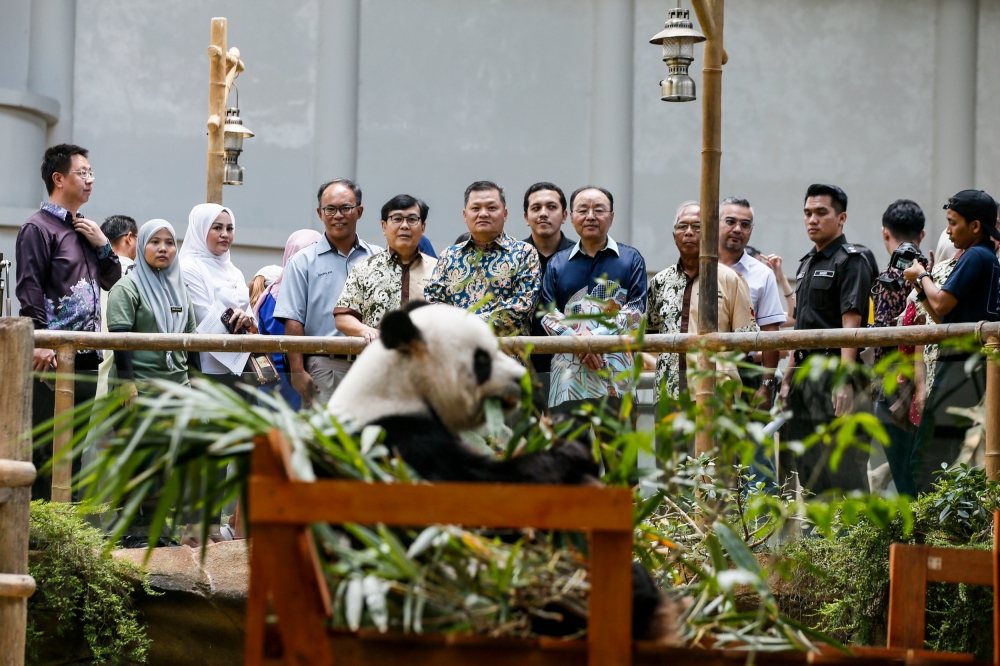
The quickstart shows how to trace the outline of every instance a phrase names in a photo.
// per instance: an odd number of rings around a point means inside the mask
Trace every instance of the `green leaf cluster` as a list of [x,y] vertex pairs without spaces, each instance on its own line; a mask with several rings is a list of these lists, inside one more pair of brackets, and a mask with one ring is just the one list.
[[54,641],[70,642],[81,634],[93,663],[124,664],[145,663],[150,643],[139,613],[132,604],[132,593],[141,586],[148,595],[156,594],[148,587],[145,574],[132,563],[115,559],[105,553],[106,538],[104,533],[89,523],[87,512],[73,505],[36,500],[31,504],[29,529],[30,549],[29,573],[36,580],[36,591],[28,600],[27,662],[37,664],[42,648]]

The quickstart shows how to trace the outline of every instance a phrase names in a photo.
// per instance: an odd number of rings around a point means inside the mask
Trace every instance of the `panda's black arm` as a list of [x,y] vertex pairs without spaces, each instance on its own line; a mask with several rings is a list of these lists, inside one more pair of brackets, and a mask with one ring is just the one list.
[[598,475],[598,468],[587,447],[575,442],[565,444],[555,449],[516,457],[502,461],[472,450],[451,433],[435,418],[428,416],[391,416],[376,421],[386,432],[385,444],[394,451],[424,479],[430,481],[446,481],[524,483],[578,484]]

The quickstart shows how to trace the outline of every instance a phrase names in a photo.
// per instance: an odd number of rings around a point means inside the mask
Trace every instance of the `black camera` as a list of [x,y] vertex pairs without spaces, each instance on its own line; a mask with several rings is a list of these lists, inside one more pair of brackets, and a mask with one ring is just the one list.
[[[913,242],[903,242],[891,255],[889,267],[900,270],[904,270],[910,266],[917,261],[926,267],[930,264],[928,258],[921,253],[919,248]],[[906,286],[906,281],[901,277],[879,277],[877,282],[887,290],[894,293],[899,291]]]
[[902,243],[892,254],[890,260],[890,267],[895,268],[900,270],[904,270],[917,261],[926,267],[930,264],[927,257],[921,253],[916,244],[907,241]]

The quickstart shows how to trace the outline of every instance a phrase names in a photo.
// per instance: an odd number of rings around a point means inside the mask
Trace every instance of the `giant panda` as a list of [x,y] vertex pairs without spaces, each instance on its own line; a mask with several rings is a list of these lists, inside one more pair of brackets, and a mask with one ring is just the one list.
[[[501,460],[470,449],[458,434],[484,424],[486,399],[499,398],[509,412],[518,406],[524,367],[500,351],[498,341],[488,324],[477,316],[454,306],[416,301],[384,315],[380,327],[380,337],[363,350],[332,396],[327,409],[344,425],[355,429],[369,425],[381,426],[386,433],[384,442],[425,480],[440,481],[569,484],[597,483],[599,469],[588,446],[576,441],[566,442],[545,451]],[[633,564],[633,637],[673,642],[677,634],[677,607],[662,595],[643,566]]]

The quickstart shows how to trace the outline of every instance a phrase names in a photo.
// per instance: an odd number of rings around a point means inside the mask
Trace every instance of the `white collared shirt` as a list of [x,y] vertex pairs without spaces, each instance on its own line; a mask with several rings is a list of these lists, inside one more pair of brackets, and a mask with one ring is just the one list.
[[756,320],[759,326],[785,323],[786,319],[779,290],[774,273],[767,265],[753,258],[744,250],[743,256],[731,268],[745,278],[750,289],[752,303]]

